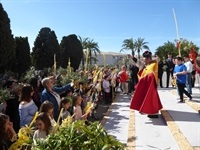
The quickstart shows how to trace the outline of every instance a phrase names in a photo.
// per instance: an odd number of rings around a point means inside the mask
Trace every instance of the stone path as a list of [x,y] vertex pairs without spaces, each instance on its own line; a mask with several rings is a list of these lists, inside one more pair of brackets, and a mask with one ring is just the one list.
[[112,104],[110,108],[107,112],[102,121],[102,123],[110,135],[112,135],[126,145],[127,149],[134,150],[190,150],[200,150],[200,92],[199,88],[193,88],[193,101],[188,101],[186,98],[186,103],[177,103],[176,97],[176,89],[170,88],[163,88],[158,90],[159,94],[164,108],[161,111],[158,119],[149,119],[146,115],[142,115],[136,111],[129,109],[129,106],[131,97],[126,95],[118,94],[115,100]]

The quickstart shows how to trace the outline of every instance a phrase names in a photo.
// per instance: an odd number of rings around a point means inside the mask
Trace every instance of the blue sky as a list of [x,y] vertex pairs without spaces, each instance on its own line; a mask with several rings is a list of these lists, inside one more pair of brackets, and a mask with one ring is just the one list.
[[[175,11],[178,25],[179,37],[184,38],[195,43],[199,48],[200,44],[200,0],[0,0],[3,5],[4,10],[6,11],[11,22],[11,29],[14,36],[28,37],[30,46],[32,48],[34,42],[41,28],[48,27],[55,31],[57,38],[60,44],[62,37],[71,34],[75,34],[84,38],[88,37],[98,43],[100,50],[110,52],[119,52],[122,47],[123,40],[131,38],[136,39],[140,37],[145,39],[145,40],[153,53],[158,46],[162,46],[165,42],[169,41],[173,42],[177,38],[175,22],[172,9],[176,10]],[[125,53],[130,53],[130,51],[126,51]]]

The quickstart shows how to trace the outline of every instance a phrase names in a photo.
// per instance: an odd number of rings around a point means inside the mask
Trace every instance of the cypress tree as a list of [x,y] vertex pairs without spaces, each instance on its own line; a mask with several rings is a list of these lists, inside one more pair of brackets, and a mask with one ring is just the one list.
[[15,72],[19,73],[19,75],[21,75],[27,71],[30,67],[31,65],[30,48],[28,41],[28,37],[15,37],[16,49],[15,48],[16,56],[16,61]]
[[60,49],[59,48],[59,44],[56,36],[54,31],[47,27],[45,27],[40,30],[38,35],[35,40],[33,49],[32,54],[32,60],[33,64],[37,70],[42,70],[45,68],[53,67],[54,61],[54,54],[56,54],[56,60],[58,63],[59,59],[59,53]]
[[83,48],[81,42],[80,42],[75,34],[70,34],[72,35],[65,36],[62,38],[60,46],[61,46],[62,65],[62,67],[66,67],[68,65],[68,61],[70,57],[71,66],[74,70],[74,71],[78,69],[81,61],[83,57]]
[[14,61],[15,61],[15,47],[13,35],[11,33],[10,24],[10,20],[6,12],[3,8],[2,4],[0,2],[0,72],[3,73],[6,71],[10,70],[12,66]]

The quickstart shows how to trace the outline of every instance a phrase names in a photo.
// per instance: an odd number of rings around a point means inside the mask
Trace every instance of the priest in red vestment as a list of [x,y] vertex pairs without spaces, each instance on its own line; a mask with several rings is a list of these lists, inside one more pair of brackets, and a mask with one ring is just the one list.
[[139,81],[137,85],[136,84],[136,89],[130,103],[130,109],[138,110],[140,113],[144,114],[148,114],[148,117],[151,118],[158,118],[158,113],[161,108],[162,110],[162,105],[159,97],[157,89],[158,77],[158,64],[156,60],[152,60],[152,53],[149,51],[145,51],[143,54],[144,61],[145,67],[138,72]]

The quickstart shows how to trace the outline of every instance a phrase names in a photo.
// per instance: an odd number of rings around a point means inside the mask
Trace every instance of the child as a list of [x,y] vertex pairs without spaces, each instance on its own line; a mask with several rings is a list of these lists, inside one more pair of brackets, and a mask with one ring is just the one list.
[[8,116],[2,113],[0,113],[0,149],[3,150],[7,150],[9,146],[8,146],[9,144],[8,143],[12,141],[13,137],[17,136],[16,135],[16,132],[14,130],[11,122],[10,121]]
[[128,96],[128,82],[127,82],[129,78],[129,75],[127,73],[126,67],[124,64],[121,68],[121,71],[119,72],[120,84],[121,82],[122,89],[125,95],[126,93]]
[[83,119],[86,120],[87,118],[87,114],[85,114],[83,115],[81,107],[82,98],[80,94],[77,94],[73,96],[73,104],[74,114],[74,118],[75,120],[79,120]]
[[71,116],[70,112],[68,110],[70,107],[70,100],[66,98],[62,98],[60,104],[60,110],[63,108],[64,109],[62,114],[61,117],[63,121],[65,119],[69,116]]
[[174,70],[174,77],[176,80],[177,85],[180,98],[180,102],[179,100],[180,103],[184,103],[183,94],[184,94],[190,99],[188,100],[192,100],[192,97],[190,93],[189,93],[185,90],[186,80],[187,69],[185,65],[182,62],[182,57],[179,57],[179,56],[175,58],[176,64]]
[[102,84],[104,93],[104,96],[105,104],[110,104],[111,102],[111,97],[110,99],[111,95],[111,85],[109,81],[110,80],[110,76],[105,76]]
[[36,121],[36,125],[37,129],[34,133],[33,137],[34,143],[36,143],[36,139],[41,138],[45,139],[48,134],[49,134],[51,127],[51,123],[49,117],[46,113],[41,113],[37,116]]
[[72,96],[73,94],[72,89],[70,89],[66,91],[67,96],[66,97],[70,102],[70,108],[69,106],[68,110],[72,116],[73,112],[73,105],[72,107],[73,103],[73,99]]
[[92,102],[94,107],[93,108],[91,114],[91,115],[94,119],[98,120],[98,119],[95,115],[96,111],[98,107],[98,105],[99,97],[98,92],[95,86],[92,88],[92,93],[90,97],[91,98],[91,102]]
[[34,91],[32,86],[30,85],[24,85],[24,88],[23,86],[20,94],[20,100],[19,98],[20,102],[19,107],[20,125],[21,127],[27,125],[29,125],[35,114],[38,109],[31,97],[32,97]]
[[48,115],[52,126],[54,126],[54,125],[56,122],[54,118],[54,113],[53,115],[54,109],[54,108],[53,104],[49,101],[48,102],[47,100],[43,102],[40,108],[39,113],[41,113],[42,112],[47,114]]

